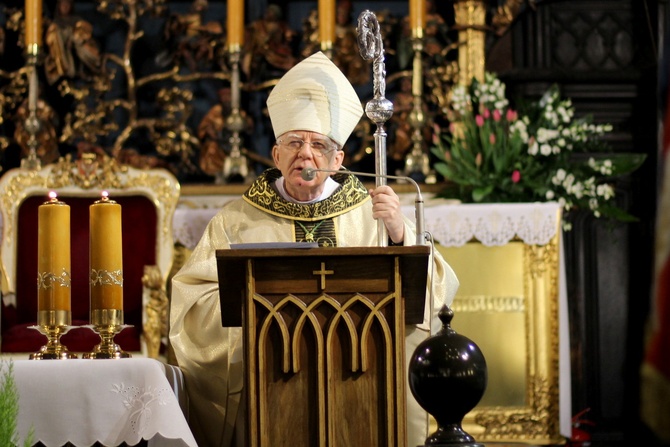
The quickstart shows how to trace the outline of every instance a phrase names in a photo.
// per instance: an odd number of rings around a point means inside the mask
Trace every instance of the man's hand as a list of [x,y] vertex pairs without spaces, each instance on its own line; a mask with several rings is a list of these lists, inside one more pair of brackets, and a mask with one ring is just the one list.
[[372,199],[373,209],[373,218],[378,219],[382,219],[384,223],[390,238],[395,244],[403,243],[404,238],[404,223],[402,211],[401,211],[399,198],[390,186],[384,185],[368,191]]

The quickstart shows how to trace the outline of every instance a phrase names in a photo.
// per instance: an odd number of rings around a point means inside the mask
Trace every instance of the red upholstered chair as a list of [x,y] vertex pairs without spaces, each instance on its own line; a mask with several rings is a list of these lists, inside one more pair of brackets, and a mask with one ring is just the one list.
[[49,191],[56,191],[59,199],[71,207],[71,271],[73,328],[60,340],[72,353],[90,352],[100,341],[99,336],[89,329],[80,327],[89,324],[89,206],[100,197],[103,190],[108,191],[110,198],[122,205],[122,232],[124,291],[124,323],[131,326],[115,336],[115,342],[126,352],[141,352],[150,357],[157,357],[162,337],[166,337],[167,311],[165,283],[171,267],[173,254],[172,219],[179,196],[179,183],[173,175],[164,169],[141,170],[121,165],[108,158],[98,159],[92,154],[86,154],[82,159],[72,163],[68,157],[37,171],[12,169],[0,177],[0,210],[2,215],[3,237],[0,252],[2,264],[2,298],[1,353],[36,352],[46,343],[46,336],[29,327],[37,322],[37,212],[39,205],[47,200]]

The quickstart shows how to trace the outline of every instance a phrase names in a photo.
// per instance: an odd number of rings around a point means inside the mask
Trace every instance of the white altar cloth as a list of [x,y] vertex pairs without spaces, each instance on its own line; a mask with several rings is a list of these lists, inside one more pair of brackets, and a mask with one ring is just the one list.
[[31,428],[34,432],[33,441],[42,443],[48,447],[61,446],[68,442],[76,446],[89,446],[97,442],[107,446],[115,446],[125,443],[133,446],[145,438],[150,446],[197,447],[196,443],[190,430],[180,403],[185,401],[183,378],[179,369],[152,359],[138,358],[111,360],[96,359],[48,360],[13,360],[14,376],[19,397],[19,413],[17,430],[22,443]]
[[[505,245],[516,237],[528,244],[545,245],[556,235],[556,214],[560,207],[556,202],[539,203],[511,203],[461,204],[451,200],[433,198],[429,195],[424,195],[425,228],[442,246],[455,247],[462,246],[474,239],[487,246]],[[173,217],[173,231],[175,242],[180,243],[189,249],[193,249],[202,235],[207,224],[221,208],[216,206],[197,207],[185,206],[178,206]],[[403,213],[414,221],[415,210],[414,203],[415,194],[400,194]],[[216,196],[216,204],[220,205],[239,196]]]

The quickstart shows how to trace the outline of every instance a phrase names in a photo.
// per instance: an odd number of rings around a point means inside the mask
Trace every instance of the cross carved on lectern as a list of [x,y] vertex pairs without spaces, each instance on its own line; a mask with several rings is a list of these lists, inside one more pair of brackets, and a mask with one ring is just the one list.
[[333,270],[326,270],[325,267],[325,262],[321,262],[321,270],[314,270],[313,273],[315,275],[320,275],[321,277],[321,290],[324,290],[326,286],[326,275],[330,275],[335,273],[334,272]]

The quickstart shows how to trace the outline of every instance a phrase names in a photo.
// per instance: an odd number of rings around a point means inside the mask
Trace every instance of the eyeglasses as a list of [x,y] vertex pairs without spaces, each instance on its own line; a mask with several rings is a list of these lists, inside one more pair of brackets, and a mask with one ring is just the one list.
[[311,147],[312,153],[315,157],[323,157],[336,149],[333,145],[321,140],[307,142],[301,139],[293,137],[286,138],[277,140],[277,144],[297,154],[305,145],[309,145]]

